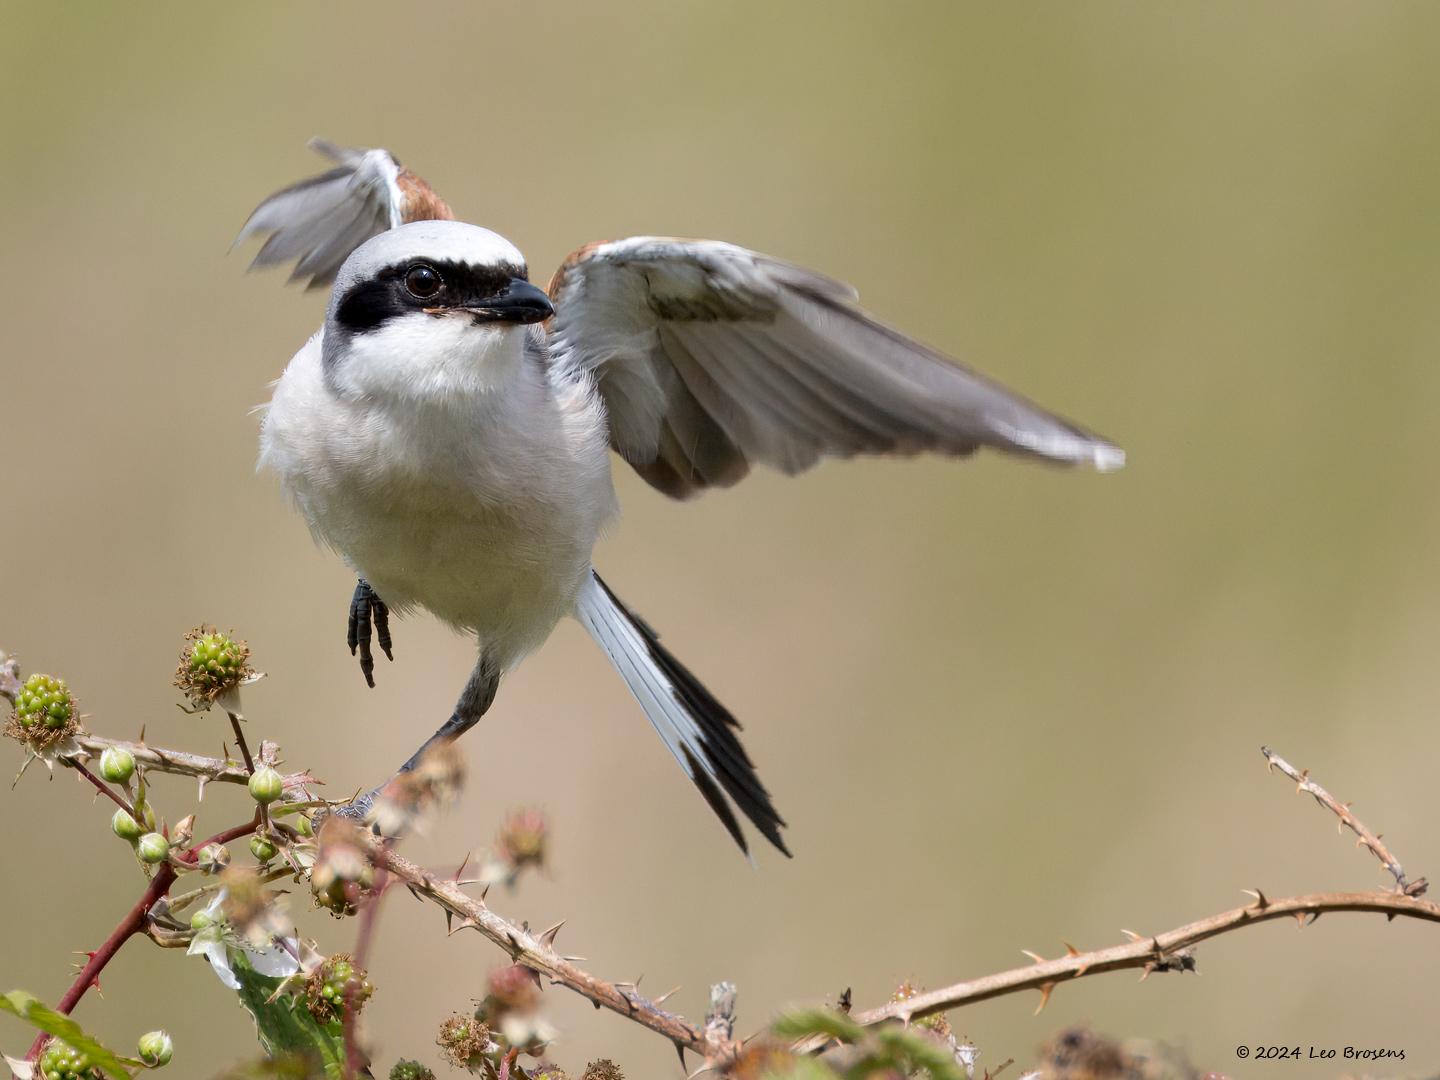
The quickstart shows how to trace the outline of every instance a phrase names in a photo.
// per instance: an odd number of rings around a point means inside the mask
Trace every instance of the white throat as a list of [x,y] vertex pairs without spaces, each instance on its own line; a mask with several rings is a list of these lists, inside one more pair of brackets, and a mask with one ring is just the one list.
[[[324,343],[325,375],[332,390],[343,397],[413,404],[458,404],[493,393],[513,383],[524,361],[525,327],[511,324],[477,324],[466,315],[431,316],[419,312],[390,320],[370,332],[338,336]],[[337,333],[332,325],[325,330],[327,337]]]

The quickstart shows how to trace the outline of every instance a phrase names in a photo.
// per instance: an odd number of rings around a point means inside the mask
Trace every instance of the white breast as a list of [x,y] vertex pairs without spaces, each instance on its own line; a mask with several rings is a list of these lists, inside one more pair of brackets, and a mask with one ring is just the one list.
[[294,358],[277,384],[262,426],[260,464],[275,471],[319,539],[339,550],[388,605],[401,611],[419,605],[455,626],[474,631],[506,666],[543,641],[558,620],[572,610],[598,534],[615,512],[603,416],[589,387],[564,385],[557,390],[533,359],[516,365],[515,375],[486,393],[400,399],[338,396],[325,381],[318,333]]

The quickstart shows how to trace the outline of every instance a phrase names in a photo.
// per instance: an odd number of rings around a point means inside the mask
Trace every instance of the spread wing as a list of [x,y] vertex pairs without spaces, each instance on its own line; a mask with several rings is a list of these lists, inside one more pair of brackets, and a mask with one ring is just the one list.
[[267,267],[296,261],[290,280],[310,278],[309,288],[328,285],[348,255],[366,240],[401,223],[429,219],[454,219],[451,209],[424,180],[404,167],[385,149],[348,149],[317,138],[310,140],[311,148],[336,162],[336,167],[272,194],[255,209],[237,237],[237,244],[251,236],[268,234],[251,267]]
[[720,242],[640,237],[585,247],[570,256],[552,280],[549,292],[557,310],[548,338],[552,360],[573,376],[594,376],[609,415],[612,445],[650,484],[672,497],[686,497],[710,486],[731,486],[757,461],[793,475],[826,458],[870,454],[970,454],[983,445],[1068,465],[1119,468],[1125,455],[1117,446],[1037,406],[987,378],[880,323],[856,305],[856,292],[842,283],[770,257]]

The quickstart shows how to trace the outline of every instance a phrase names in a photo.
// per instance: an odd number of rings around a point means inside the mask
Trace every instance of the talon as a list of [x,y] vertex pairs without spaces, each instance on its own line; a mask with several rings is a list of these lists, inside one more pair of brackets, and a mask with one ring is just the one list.
[[371,648],[372,630],[378,633],[378,642],[387,659],[393,661],[392,643],[388,621],[389,609],[362,577],[357,583],[350,605],[347,630],[347,643],[353,656],[358,652],[361,670],[369,688],[375,688],[373,673],[375,665]]

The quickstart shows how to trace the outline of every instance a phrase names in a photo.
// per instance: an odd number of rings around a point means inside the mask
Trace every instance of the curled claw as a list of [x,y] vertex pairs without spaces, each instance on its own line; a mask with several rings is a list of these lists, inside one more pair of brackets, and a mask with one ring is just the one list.
[[372,631],[387,659],[393,661],[392,641],[388,621],[389,609],[362,577],[357,583],[349,608],[347,635],[347,643],[353,657],[358,651],[362,673],[369,687],[374,688],[374,659],[371,649]]

